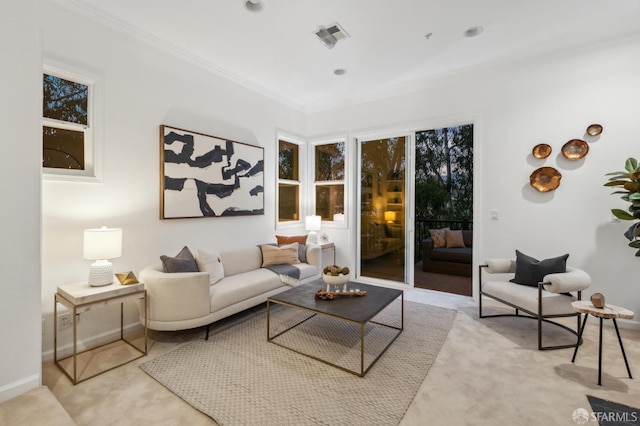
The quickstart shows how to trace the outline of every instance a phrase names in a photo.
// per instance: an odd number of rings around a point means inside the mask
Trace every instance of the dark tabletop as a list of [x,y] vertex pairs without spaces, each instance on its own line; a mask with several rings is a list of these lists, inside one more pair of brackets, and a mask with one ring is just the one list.
[[370,320],[404,292],[400,290],[352,282],[348,282],[348,289],[359,289],[368,293],[364,296],[341,297],[331,300],[316,299],[315,295],[318,290],[326,290],[326,285],[321,279],[313,282],[298,286],[270,297],[269,300],[288,304],[298,307],[360,323],[364,323]]

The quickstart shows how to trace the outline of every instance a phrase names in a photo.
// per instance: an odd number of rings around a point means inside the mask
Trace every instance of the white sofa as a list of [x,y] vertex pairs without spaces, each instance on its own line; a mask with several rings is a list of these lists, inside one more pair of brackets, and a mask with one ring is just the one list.
[[[516,271],[516,261],[511,259],[492,259],[479,266],[479,318],[507,316],[519,316],[521,311],[538,321],[538,350],[557,349],[577,346],[575,342],[565,345],[543,346],[542,337],[542,322],[550,323],[566,329],[577,336],[580,324],[580,316],[571,306],[572,301],[581,300],[582,292],[590,286],[591,282],[590,276],[584,271],[577,268],[567,267],[565,273],[553,273],[545,275],[543,279],[536,287],[514,283],[510,281]],[[491,298],[515,309],[515,314],[487,315],[483,313],[483,296]],[[575,331],[562,324],[549,320],[549,318],[570,317],[577,316],[577,324]],[[483,269],[489,277],[483,281]]]
[[[283,277],[272,271],[262,267],[262,253],[259,246],[239,250],[220,252],[219,256],[224,272],[224,277],[212,285],[209,272],[188,272],[164,273],[161,262],[144,268],[139,275],[147,290],[149,315],[148,328],[153,330],[164,331],[182,330],[204,326],[264,302],[271,296],[291,288],[291,284],[302,284],[321,277],[321,248],[317,245],[309,243],[306,247],[307,262],[294,265],[300,272],[300,278],[293,283],[291,277]],[[145,321],[144,309],[140,309],[140,320]],[[207,326],[207,339],[210,332]]]

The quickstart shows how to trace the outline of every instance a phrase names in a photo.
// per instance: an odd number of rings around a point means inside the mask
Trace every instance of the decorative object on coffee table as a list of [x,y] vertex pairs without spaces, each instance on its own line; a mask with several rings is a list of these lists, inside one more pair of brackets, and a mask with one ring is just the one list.
[[350,271],[348,267],[342,267],[335,265],[331,265],[324,268],[322,278],[326,285],[326,291],[329,292],[332,290],[332,286],[343,286],[342,291],[347,291],[347,283],[349,279],[349,273]]
[[591,301],[594,307],[601,309],[605,308],[605,296],[600,293],[594,293],[591,297]]
[[359,289],[354,289],[343,291],[325,291],[321,289],[316,292],[315,297],[316,299],[327,300],[332,300],[336,299],[340,297],[355,297],[366,296],[367,292],[363,291]]

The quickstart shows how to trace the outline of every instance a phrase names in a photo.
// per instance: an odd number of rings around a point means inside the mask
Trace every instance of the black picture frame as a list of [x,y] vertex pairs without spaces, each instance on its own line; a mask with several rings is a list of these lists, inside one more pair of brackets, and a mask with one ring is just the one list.
[[165,125],[160,125],[160,219],[174,219],[231,216],[264,215],[264,148],[252,145]]

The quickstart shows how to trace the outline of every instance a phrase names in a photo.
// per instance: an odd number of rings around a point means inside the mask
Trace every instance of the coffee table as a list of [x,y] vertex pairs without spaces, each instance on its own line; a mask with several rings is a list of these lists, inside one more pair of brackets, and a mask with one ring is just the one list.
[[[401,333],[404,326],[404,294],[402,290],[350,282],[346,285],[350,288],[357,288],[367,292],[366,296],[358,297],[343,297],[332,300],[315,299],[315,293],[326,286],[322,281],[318,280],[288,290],[267,298],[267,340],[272,343],[358,376],[363,377],[380,358]],[[273,340],[279,336],[295,328],[318,314],[329,318],[358,325],[360,330],[360,371],[350,369],[284,345]],[[365,326],[369,323],[375,324],[399,331],[365,369],[364,361],[365,341]],[[308,312],[313,314],[281,332],[271,336],[270,321],[271,305],[273,303]],[[399,297],[401,298],[400,308],[401,320],[400,327],[373,321],[371,320]]]

